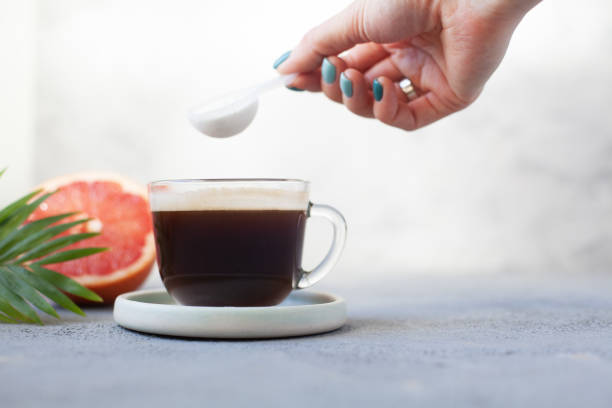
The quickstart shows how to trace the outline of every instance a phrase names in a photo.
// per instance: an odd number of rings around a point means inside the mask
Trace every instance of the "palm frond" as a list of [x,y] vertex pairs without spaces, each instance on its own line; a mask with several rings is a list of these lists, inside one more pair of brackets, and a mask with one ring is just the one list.
[[[55,192],[43,194],[38,190],[22,197],[0,210],[0,323],[14,323],[23,322],[43,324],[35,309],[59,319],[59,316],[48,300],[54,301],[57,305],[80,315],[85,314],[65,293],[78,296],[91,301],[103,301],[98,295],[66,276],[46,268],[42,265],[58,263],[80,258],[104,251],[106,248],[95,247],[71,249],[64,249],[77,242],[99,235],[98,233],[81,233],[59,236],[73,227],[88,221],[87,219],[65,222],[69,217],[73,217],[77,213],[65,213],[44,218],[28,223],[27,219],[43,201]],[[1,169],[0,174],[1,178],[6,169]]]

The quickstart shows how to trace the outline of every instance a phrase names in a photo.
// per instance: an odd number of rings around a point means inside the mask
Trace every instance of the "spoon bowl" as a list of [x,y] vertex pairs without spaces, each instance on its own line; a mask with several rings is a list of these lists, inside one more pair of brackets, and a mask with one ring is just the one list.
[[247,89],[231,92],[222,96],[214,98],[190,110],[188,117],[192,125],[200,132],[211,137],[218,138],[225,138],[233,136],[241,132],[247,128],[253,120],[256,114],[258,107],[258,98],[262,93],[281,86],[290,84],[297,77],[297,73],[288,75],[280,76]]
[[[211,137],[218,138],[225,138],[233,136],[241,132],[248,127],[255,117],[258,107],[258,101],[257,97],[251,94],[241,96],[232,94],[214,101],[210,104],[206,104],[192,110],[189,114],[189,119],[192,125],[200,132]],[[218,102],[223,103],[216,107]]]

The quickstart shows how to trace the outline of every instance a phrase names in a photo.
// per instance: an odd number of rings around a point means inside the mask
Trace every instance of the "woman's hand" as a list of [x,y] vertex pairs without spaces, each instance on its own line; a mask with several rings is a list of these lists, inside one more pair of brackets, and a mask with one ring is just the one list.
[[[284,55],[274,64],[280,73],[303,73],[293,82],[292,87],[313,91],[323,91],[330,99],[342,103],[355,114],[366,117],[374,117],[387,124],[407,130],[420,128],[467,106],[475,100],[503,57],[514,29],[527,11],[540,0],[357,0],[342,12],[307,33],[289,56]],[[407,76],[417,89],[417,97],[409,100],[397,83]],[[350,50],[341,57],[336,56],[345,50]]]

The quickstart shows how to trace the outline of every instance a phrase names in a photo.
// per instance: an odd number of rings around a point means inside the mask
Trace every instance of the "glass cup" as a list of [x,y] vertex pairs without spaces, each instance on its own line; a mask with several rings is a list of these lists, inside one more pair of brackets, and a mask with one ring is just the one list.
[[[339,260],[346,238],[346,223],[341,213],[327,205],[314,204],[309,201],[309,183],[301,180],[279,179],[185,179],[157,181],[149,184],[149,194],[157,252],[157,259],[162,280],[170,295],[180,304],[204,306],[267,306],[279,304],[295,289],[307,288],[317,282],[332,269]],[[302,269],[301,264],[305,225],[308,217],[323,217],[333,225],[333,242],[327,254],[320,264],[310,272]]]

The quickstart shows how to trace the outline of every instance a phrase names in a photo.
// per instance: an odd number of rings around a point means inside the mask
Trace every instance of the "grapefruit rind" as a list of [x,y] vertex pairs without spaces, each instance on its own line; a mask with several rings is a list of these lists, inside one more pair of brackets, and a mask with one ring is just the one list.
[[47,192],[55,190],[62,186],[77,182],[93,182],[108,181],[115,182],[122,186],[122,187],[125,192],[135,194],[143,197],[148,203],[147,192],[147,188],[134,181],[114,173],[100,172],[84,172],[82,173],[75,173],[57,177],[46,181],[40,184],[36,189],[42,189]]

